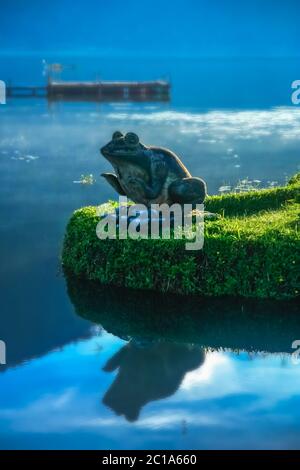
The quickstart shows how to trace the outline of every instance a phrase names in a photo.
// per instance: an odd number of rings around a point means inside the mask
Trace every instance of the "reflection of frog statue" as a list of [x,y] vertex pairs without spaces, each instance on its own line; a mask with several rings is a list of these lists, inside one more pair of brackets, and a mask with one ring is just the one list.
[[101,153],[113,166],[116,174],[108,173],[101,174],[120,195],[125,195],[136,203],[144,204],[145,205],[166,203],[170,205],[174,203],[185,204],[202,204],[206,195],[206,185],[204,181],[197,177],[192,177],[179,158],[171,151],[163,148],[150,146],[148,147],[141,143],[137,135],[131,132],[124,135],[118,131],[113,134],[111,141],[101,149]]
[[103,398],[103,403],[115,411],[116,414],[125,416],[128,421],[137,421],[141,408],[148,402],[164,398],[174,394],[180,385],[184,376],[187,372],[197,368],[203,364],[205,357],[203,349],[196,346],[163,342],[151,343],[146,346],[140,346],[136,343],[131,341],[115,354],[107,363],[104,368],[105,371],[112,371],[118,368],[118,374],[113,383]]

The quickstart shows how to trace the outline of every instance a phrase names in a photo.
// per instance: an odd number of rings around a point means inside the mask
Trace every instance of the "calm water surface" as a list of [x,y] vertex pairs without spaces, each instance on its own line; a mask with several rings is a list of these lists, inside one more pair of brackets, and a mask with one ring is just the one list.
[[[14,100],[0,107],[0,135],[1,293],[0,338],[7,343],[7,366],[0,365],[0,448],[300,448],[300,366],[292,361],[292,341],[300,338],[300,323],[297,305],[239,301],[209,301],[163,297],[150,294],[101,288],[62,277],[59,259],[66,222],[73,210],[81,206],[101,203],[116,196],[99,174],[110,169],[98,151],[116,129],[137,132],[143,142],[170,147],[181,156],[192,174],[207,179],[209,194],[217,193],[222,184],[233,184],[245,177],[261,180],[264,186],[273,181],[282,183],[300,168],[300,108],[289,106],[290,81],[297,79],[298,64],[267,67],[260,62],[261,74],[254,75],[252,65],[227,68],[189,65],[194,77],[189,91],[184,91],[187,68],[173,66],[173,99],[171,103],[53,104],[49,106],[44,100]],[[84,174],[93,174],[96,181],[91,186],[75,183]],[[224,69],[224,92],[217,91],[216,73]],[[28,70],[18,62],[15,67],[24,77],[23,83],[29,80]],[[129,76],[114,77],[114,65],[108,78],[134,78]],[[154,79],[161,67],[152,64]]]

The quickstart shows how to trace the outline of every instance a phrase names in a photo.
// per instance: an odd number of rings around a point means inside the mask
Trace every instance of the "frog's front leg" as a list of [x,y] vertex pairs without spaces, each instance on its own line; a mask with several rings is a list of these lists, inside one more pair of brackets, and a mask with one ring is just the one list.
[[133,178],[133,177],[127,180],[127,185],[129,189],[130,187],[130,193],[135,196],[131,196],[134,201],[143,201],[148,200],[153,198],[153,194],[154,194],[153,188],[146,183],[140,178],[137,177]]
[[146,183],[146,182],[139,178],[134,178],[129,181],[129,183],[132,189],[134,189],[135,193],[137,193],[144,199],[151,200],[157,198],[161,192],[164,185],[165,179],[166,178],[156,179],[150,183]]
[[166,180],[168,173],[168,167],[165,162],[162,156],[156,155],[151,157],[151,180],[149,184],[144,184],[145,194],[148,199],[155,199],[160,195]]
[[157,198],[161,193],[167,177],[168,173],[168,168],[163,159],[157,156],[152,156],[151,161],[151,165],[149,177],[148,182],[139,176],[133,176],[126,182],[134,194],[137,200],[142,200],[147,202],[145,203],[150,203],[150,201]]
[[121,195],[126,196],[126,194],[120,183],[118,178],[115,174],[109,173],[102,173],[101,176],[105,178],[108,183]]

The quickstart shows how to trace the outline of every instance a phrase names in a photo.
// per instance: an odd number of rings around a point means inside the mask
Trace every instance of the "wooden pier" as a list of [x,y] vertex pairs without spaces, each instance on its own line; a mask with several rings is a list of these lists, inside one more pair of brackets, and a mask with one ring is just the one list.
[[49,80],[47,86],[7,86],[7,98],[45,97],[50,101],[100,101],[169,101],[170,95],[170,86],[169,82],[162,80],[138,82],[102,81],[86,82],[55,81]]

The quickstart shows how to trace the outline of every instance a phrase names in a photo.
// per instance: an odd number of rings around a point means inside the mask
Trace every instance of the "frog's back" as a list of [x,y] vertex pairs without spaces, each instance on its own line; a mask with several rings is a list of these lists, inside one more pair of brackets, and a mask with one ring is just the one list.
[[191,177],[191,175],[178,156],[173,152],[168,149],[162,147],[158,147],[153,146],[149,147],[154,154],[158,156],[161,156],[168,167],[169,171],[169,173],[171,173],[179,178],[182,178]]

